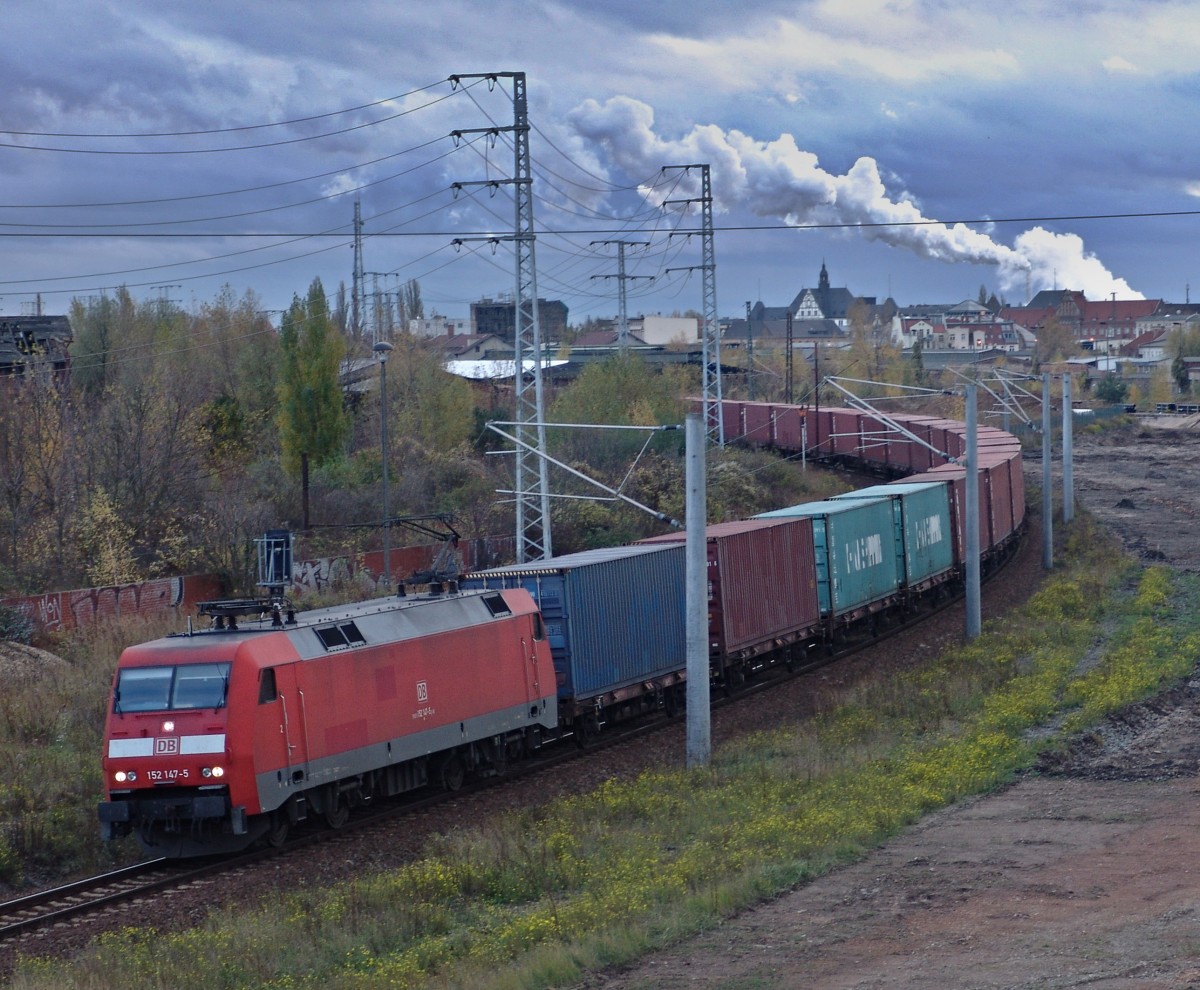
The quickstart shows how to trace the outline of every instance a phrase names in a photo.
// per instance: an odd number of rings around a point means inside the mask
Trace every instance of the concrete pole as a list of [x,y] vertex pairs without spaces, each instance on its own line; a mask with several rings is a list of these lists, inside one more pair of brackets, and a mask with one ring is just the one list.
[[981,632],[980,547],[977,412],[976,385],[968,385],[966,391],[966,420],[967,434],[965,512],[966,517],[965,550],[966,606],[965,635],[968,641],[978,638]]
[[389,496],[388,441],[387,420],[388,416],[386,364],[389,352],[393,349],[393,345],[386,341],[377,341],[373,346],[373,351],[378,356],[380,373],[381,436],[382,497],[383,523],[383,576],[385,589],[391,591],[392,579],[390,561],[390,519]]
[[1052,516],[1053,512],[1052,489],[1052,447],[1050,393],[1050,374],[1043,374],[1042,420],[1042,485],[1043,545],[1043,567],[1047,570],[1053,569],[1053,533]]
[[687,716],[686,739],[686,764],[688,768],[708,765],[711,752],[710,729],[710,683],[709,668],[705,464],[705,425],[699,416],[690,413],[685,422],[686,471],[685,484],[686,562],[686,700]]
[[1064,524],[1069,524],[1073,518],[1073,505],[1074,501],[1072,452],[1073,448],[1073,407],[1071,391],[1071,380],[1069,375],[1064,374],[1063,381],[1063,513]]

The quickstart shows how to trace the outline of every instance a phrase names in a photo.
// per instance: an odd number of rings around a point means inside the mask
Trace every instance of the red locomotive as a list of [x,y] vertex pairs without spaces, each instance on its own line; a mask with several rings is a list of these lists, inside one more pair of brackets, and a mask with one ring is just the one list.
[[527,591],[510,590],[413,598],[388,598],[303,613],[298,618],[270,600],[208,603],[214,627],[131,647],[122,653],[114,678],[103,765],[107,800],[98,809],[104,835],[109,839],[135,831],[149,853],[181,856],[238,850],[261,838],[280,844],[294,822],[316,816],[335,827],[345,822],[351,807],[435,782],[454,789],[468,771],[499,769],[557,725],[555,678],[539,613]]

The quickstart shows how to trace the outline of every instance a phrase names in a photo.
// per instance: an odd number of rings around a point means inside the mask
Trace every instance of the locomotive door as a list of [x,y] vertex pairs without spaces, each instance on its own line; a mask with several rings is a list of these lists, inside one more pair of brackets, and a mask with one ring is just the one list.
[[309,757],[305,719],[303,694],[298,685],[294,663],[263,670],[264,677],[269,674],[273,675],[275,694],[274,702],[275,712],[272,718],[263,720],[267,725],[275,742],[267,744],[266,752],[281,772],[284,786],[300,784],[307,778]]

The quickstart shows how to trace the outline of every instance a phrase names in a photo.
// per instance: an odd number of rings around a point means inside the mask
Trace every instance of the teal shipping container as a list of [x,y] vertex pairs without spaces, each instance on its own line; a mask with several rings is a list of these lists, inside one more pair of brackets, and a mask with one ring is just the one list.
[[898,593],[904,578],[902,559],[896,550],[894,512],[891,500],[886,498],[866,498],[854,500],[810,502],[760,514],[754,518],[780,518],[803,515],[812,519],[817,568],[818,597],[823,617],[842,620],[871,611],[871,605]]
[[835,501],[885,497],[892,501],[897,552],[903,556],[903,583],[909,590],[921,590],[952,569],[955,562],[948,486],[943,482],[901,482],[874,486],[835,496]]
[[686,550],[682,543],[605,548],[470,573],[461,580],[462,589],[495,589],[524,588],[530,592],[542,613],[554,662],[559,698],[585,699],[686,668]]

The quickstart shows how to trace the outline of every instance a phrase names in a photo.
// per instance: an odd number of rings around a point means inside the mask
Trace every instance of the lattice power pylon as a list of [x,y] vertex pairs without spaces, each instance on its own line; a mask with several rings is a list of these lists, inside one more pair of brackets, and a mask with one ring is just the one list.
[[701,173],[701,194],[699,198],[665,201],[662,205],[699,203],[701,210],[701,229],[697,231],[676,231],[676,233],[700,233],[702,241],[702,258],[700,267],[702,275],[703,311],[702,346],[703,374],[703,414],[706,436],[710,442],[724,446],[723,418],[721,414],[722,390],[721,380],[720,329],[717,311],[715,280],[715,255],[713,229],[713,202],[709,164],[663,166],[663,172],[673,169],[699,169]]
[[[511,79],[514,121],[511,128],[481,128],[474,132],[511,132],[514,146],[514,171],[512,179],[458,183],[454,185],[511,185],[514,190],[515,216],[513,236],[488,240],[512,240],[516,250],[514,311],[515,323],[514,385],[516,402],[515,433],[519,441],[515,453],[516,548],[518,563],[552,557],[547,460],[541,454],[546,451],[542,372],[543,354],[538,310],[532,180],[526,81],[523,71],[451,75],[452,86],[467,78],[485,78],[491,83],[502,78]],[[453,131],[455,138],[472,131]]]

